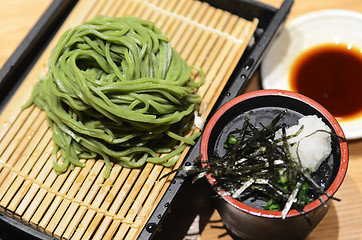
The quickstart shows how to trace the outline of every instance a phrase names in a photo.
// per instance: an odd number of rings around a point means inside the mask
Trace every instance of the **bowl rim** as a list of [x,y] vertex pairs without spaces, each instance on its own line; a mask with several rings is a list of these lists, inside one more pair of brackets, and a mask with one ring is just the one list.
[[[311,99],[301,94],[287,90],[269,89],[262,89],[243,94],[231,100],[225,104],[211,117],[206,126],[202,136],[200,149],[202,160],[202,162],[207,161],[208,157],[207,150],[208,152],[208,144],[211,132],[218,121],[223,114],[235,105],[241,102],[252,98],[264,96],[278,96],[292,98],[296,99],[309,105],[321,113],[329,122],[338,136],[345,138],[343,131],[336,119],[323,106]],[[348,163],[349,155],[347,143],[346,141],[339,141],[341,153],[340,166],[336,176],[329,188],[325,192],[331,196],[333,196],[342,183],[346,174]],[[253,215],[272,218],[282,218],[282,211],[273,211],[254,208],[247,205],[233,198],[229,195],[225,195],[224,189],[217,192],[227,202],[233,206]],[[306,213],[313,211],[324,204],[318,198],[304,207],[303,211]],[[301,215],[297,210],[291,208],[286,217],[293,217]],[[216,184],[216,180],[210,173],[206,176],[208,181],[212,185]],[[328,200],[327,195],[322,195],[323,202]]]

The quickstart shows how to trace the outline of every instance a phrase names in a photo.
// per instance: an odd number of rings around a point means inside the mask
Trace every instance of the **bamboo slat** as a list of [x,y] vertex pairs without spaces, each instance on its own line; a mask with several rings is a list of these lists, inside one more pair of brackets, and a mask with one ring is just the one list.
[[[189,0],[80,0],[48,47],[39,59],[0,116],[0,209],[35,228],[59,239],[133,239],[137,237],[168,187],[173,176],[159,180],[159,178],[173,169],[148,163],[142,169],[127,169],[115,164],[108,179],[104,179],[105,163],[101,160],[87,160],[84,168],[76,168],[60,175],[56,175],[52,168],[51,154],[54,144],[51,139],[52,132],[47,123],[45,114],[35,107],[20,110],[30,96],[32,87],[38,80],[38,76],[46,74],[48,61],[51,50],[62,33],[69,28],[91,19],[98,15],[120,16],[131,15],[152,21],[168,36],[172,45],[189,64],[201,67],[206,75],[205,83],[197,92],[204,98],[200,109],[203,119],[207,117],[252,37],[258,21],[248,21],[230,13],[213,7],[204,2]],[[187,153],[188,147],[174,168],[178,167]]]

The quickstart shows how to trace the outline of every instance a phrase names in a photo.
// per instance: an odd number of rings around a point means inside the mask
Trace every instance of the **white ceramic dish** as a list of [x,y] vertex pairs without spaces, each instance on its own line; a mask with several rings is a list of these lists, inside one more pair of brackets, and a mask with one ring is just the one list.
[[[302,16],[290,22],[275,40],[271,45],[261,65],[261,71],[262,87],[265,89],[278,89],[291,90],[289,83],[289,74],[291,66],[297,57],[306,50],[318,45],[328,43],[343,43],[357,48],[362,50],[362,14],[356,12],[343,10],[323,10],[310,13]],[[348,140],[349,139],[356,139],[362,137],[362,117],[357,119],[342,121],[339,122]]]

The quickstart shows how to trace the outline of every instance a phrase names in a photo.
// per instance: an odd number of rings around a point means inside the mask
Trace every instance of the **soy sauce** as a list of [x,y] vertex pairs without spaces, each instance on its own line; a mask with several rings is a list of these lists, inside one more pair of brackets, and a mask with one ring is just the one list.
[[319,103],[332,113],[338,120],[348,120],[362,115],[362,54],[360,49],[342,44],[334,44],[330,44],[320,45],[310,49],[300,55],[293,64],[290,75],[290,81],[291,89],[311,98]]

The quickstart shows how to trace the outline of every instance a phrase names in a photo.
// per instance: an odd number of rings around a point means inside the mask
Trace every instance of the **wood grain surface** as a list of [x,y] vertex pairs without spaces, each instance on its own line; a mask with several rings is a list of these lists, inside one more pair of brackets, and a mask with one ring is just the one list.
[[[362,140],[349,141],[350,160],[346,177],[336,196],[343,200],[340,202],[333,202],[329,211],[324,219],[307,239],[312,240],[328,239],[335,240],[355,240],[362,239],[362,208],[361,204],[362,194]],[[182,193],[184,201],[175,205],[172,221],[168,222],[158,236],[161,239],[218,239],[225,240],[232,239],[223,228],[219,216],[206,196],[210,195],[201,182],[193,185],[187,183]],[[52,0],[13,0],[9,1],[5,0],[0,0],[0,67],[2,66],[49,4]],[[312,11],[324,9],[344,9],[357,11],[362,13],[362,1],[358,0],[296,0],[289,17],[288,21]],[[260,88],[259,81],[259,74],[256,73],[246,91],[251,91]],[[282,1],[280,0],[260,0],[272,6],[279,7]],[[190,196],[196,196],[194,200],[190,200]]]

